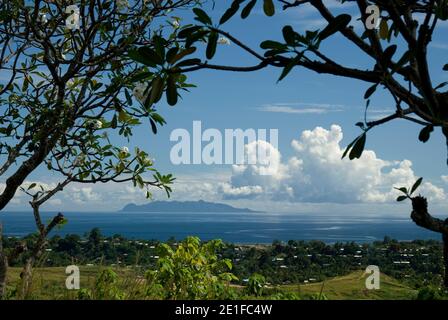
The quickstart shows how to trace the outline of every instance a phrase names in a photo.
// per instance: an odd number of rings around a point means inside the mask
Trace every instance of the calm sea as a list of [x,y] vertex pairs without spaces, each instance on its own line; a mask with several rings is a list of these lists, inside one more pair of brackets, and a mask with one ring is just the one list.
[[[65,213],[68,223],[59,230],[55,230],[52,234],[64,235],[70,233],[82,235],[95,227],[99,227],[104,235],[120,234],[128,238],[166,240],[172,236],[180,240],[192,234],[205,240],[217,238],[236,243],[270,243],[274,240],[320,240],[330,243],[341,241],[369,242],[383,239],[385,235],[400,240],[427,239],[439,239],[438,235],[415,226],[409,218],[353,217],[344,217],[328,215],[281,213],[139,213],[117,212],[86,212],[82,213]],[[23,236],[36,231],[31,212],[0,212],[0,219],[4,227],[4,234],[8,236]],[[55,213],[43,213],[43,220],[48,222]]]

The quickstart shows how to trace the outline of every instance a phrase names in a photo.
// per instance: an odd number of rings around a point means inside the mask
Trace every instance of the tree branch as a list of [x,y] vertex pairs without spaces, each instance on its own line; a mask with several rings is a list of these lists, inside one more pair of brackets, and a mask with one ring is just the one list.
[[435,232],[441,233],[448,236],[448,219],[444,221],[440,219],[435,218],[428,213],[428,206],[426,198],[420,196],[412,198],[412,204],[413,210],[411,214],[411,219],[419,226]]

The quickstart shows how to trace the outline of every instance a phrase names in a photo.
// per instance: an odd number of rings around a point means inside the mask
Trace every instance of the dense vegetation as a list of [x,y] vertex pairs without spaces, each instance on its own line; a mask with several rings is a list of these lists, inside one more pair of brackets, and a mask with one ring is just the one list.
[[[54,236],[49,239],[46,251],[38,265],[40,268],[63,267],[72,264],[102,271],[92,285],[94,289],[79,291],[79,298],[131,298],[146,292],[145,298],[180,299],[195,299],[234,298],[241,296],[241,292],[254,296],[266,295],[279,298],[298,298],[296,291],[297,284],[309,286],[336,277],[344,277],[364,269],[369,265],[377,265],[384,275],[398,280],[405,288],[420,290],[423,296],[433,297],[437,295],[427,287],[438,288],[442,282],[443,267],[441,243],[433,240],[423,241],[401,242],[385,237],[383,241],[361,244],[352,242],[328,244],[320,241],[289,241],[285,243],[276,240],[270,245],[247,245],[225,244],[218,240],[202,243],[196,238],[188,238],[182,241],[170,240],[164,243],[154,240],[136,240],[126,239],[119,235],[108,237],[102,235],[99,229],[95,228],[83,237],[78,235]],[[121,291],[117,288],[112,290],[109,286],[119,283],[117,270],[132,270],[132,274],[149,286],[144,289],[139,286]],[[11,251],[20,246],[33,246],[35,234],[22,238],[4,237],[5,250]],[[27,258],[26,253],[12,263],[12,267],[22,267]],[[293,293],[289,290],[273,293],[272,289],[280,285],[284,288],[295,288]]]

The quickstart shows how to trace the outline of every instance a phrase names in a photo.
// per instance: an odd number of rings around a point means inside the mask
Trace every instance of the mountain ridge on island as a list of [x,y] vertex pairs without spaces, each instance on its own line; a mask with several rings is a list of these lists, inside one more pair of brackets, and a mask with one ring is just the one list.
[[198,201],[156,201],[141,205],[137,205],[133,203],[127,204],[120,212],[190,212],[215,212],[228,213],[232,212],[249,213],[259,213],[262,211],[256,211],[246,208],[237,208],[226,204],[210,202],[200,200]]

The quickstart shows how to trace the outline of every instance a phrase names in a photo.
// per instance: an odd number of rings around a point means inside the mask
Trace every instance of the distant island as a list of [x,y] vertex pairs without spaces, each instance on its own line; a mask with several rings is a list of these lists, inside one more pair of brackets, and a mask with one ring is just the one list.
[[254,211],[247,208],[236,208],[226,204],[209,202],[200,200],[198,201],[156,201],[141,205],[137,205],[132,203],[125,206],[120,212],[213,212],[231,212],[252,213],[261,212],[259,211]]

